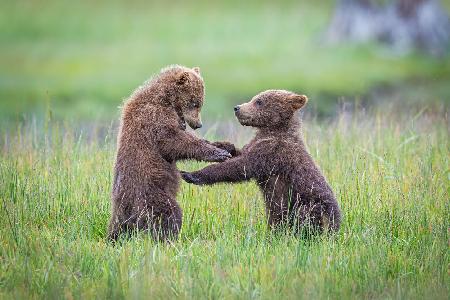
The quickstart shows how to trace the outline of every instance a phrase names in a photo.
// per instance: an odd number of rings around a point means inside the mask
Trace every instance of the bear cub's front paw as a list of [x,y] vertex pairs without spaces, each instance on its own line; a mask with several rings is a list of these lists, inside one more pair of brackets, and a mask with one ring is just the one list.
[[201,180],[191,173],[183,171],[180,171],[182,177],[186,182],[198,185],[200,185],[202,184]]
[[218,162],[222,162],[232,157],[232,156],[228,151],[218,148],[216,148],[212,155],[208,159],[209,161]]
[[210,143],[214,146],[221,149],[225,150],[233,156],[237,156],[237,151],[235,145],[231,143],[224,141],[220,142],[216,142]]

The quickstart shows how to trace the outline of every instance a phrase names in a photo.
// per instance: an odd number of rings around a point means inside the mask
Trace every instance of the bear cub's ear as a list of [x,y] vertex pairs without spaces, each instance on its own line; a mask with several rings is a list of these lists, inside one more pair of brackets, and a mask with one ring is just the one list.
[[179,85],[181,85],[186,84],[189,80],[189,72],[185,71],[181,72],[181,73],[177,75],[176,79],[176,83]]
[[308,101],[308,100],[307,96],[303,95],[301,95],[293,94],[288,97],[288,100],[291,104],[294,110],[297,110],[303,107]]
[[199,67],[195,67],[191,69],[196,73],[200,75],[200,68]]

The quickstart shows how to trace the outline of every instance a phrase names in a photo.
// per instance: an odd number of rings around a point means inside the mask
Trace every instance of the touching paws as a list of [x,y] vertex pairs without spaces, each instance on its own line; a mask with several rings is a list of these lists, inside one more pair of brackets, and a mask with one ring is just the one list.
[[218,148],[225,150],[229,153],[234,157],[238,155],[238,151],[235,146],[234,144],[225,141],[221,142],[214,142],[210,144]]
[[183,171],[180,171],[182,177],[186,182],[191,183],[197,185],[202,185],[202,183],[200,179],[191,173]]
[[218,162],[222,162],[232,157],[232,156],[228,151],[218,148],[216,148],[211,157],[209,157],[208,161]]

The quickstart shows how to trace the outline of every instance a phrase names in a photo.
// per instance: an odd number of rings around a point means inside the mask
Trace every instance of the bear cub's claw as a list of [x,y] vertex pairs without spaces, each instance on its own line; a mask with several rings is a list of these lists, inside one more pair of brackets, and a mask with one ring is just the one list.
[[214,152],[213,156],[209,159],[212,161],[217,162],[222,162],[232,157],[232,156],[228,151],[218,148],[214,151]]
[[180,171],[182,178],[187,182],[192,184],[201,185],[202,183],[199,178],[196,177],[191,173],[183,171]]
[[214,146],[221,149],[225,150],[233,156],[237,156],[237,151],[235,145],[231,143],[223,141],[224,142],[216,142],[210,143]]

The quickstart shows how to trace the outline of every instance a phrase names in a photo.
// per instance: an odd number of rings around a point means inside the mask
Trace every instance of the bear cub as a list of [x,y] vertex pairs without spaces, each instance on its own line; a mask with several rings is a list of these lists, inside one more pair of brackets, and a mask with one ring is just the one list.
[[164,240],[177,237],[182,224],[182,212],[175,198],[179,185],[180,175],[175,162],[182,159],[193,159],[214,162],[224,161],[232,156],[223,147],[229,147],[228,143],[212,143],[198,138],[186,131],[186,122],[193,130],[202,127],[200,115],[204,97],[204,83],[198,67],[192,69],[176,65],[165,68],[157,75],[135,91],[126,102],[122,110],[121,123],[119,131],[112,192],[112,215],[109,226],[108,234],[109,240],[117,240],[120,234],[138,230],[149,231],[155,240]]
[[294,113],[304,106],[308,100],[306,96],[282,90],[268,90],[257,95],[250,102],[234,107],[235,114],[239,122],[243,125],[257,128],[256,136],[241,150],[232,151],[236,156],[222,163],[210,165],[201,170],[190,173],[182,172],[183,179],[188,182],[199,185],[221,182],[237,182],[255,179],[264,196],[269,225],[273,228],[283,225],[297,230],[311,228],[315,232],[336,231],[340,228],[341,216],[339,206],[329,185],[307,150],[300,134],[301,123]]

